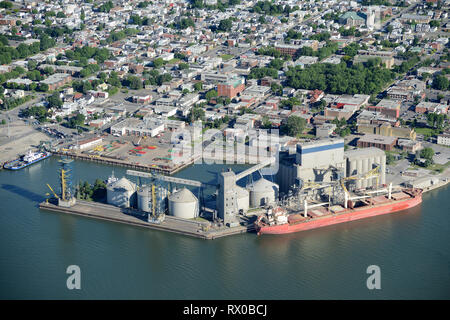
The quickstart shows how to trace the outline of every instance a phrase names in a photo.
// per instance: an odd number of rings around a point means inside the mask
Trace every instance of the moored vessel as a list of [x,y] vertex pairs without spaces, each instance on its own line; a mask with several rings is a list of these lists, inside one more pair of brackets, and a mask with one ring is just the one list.
[[51,156],[51,153],[45,151],[43,152],[34,152],[30,150],[26,154],[19,158],[15,160],[5,163],[3,167],[6,169],[11,170],[18,170],[24,168],[42,160],[43,160]]
[[310,210],[306,204],[304,210],[289,215],[286,209],[279,207],[267,209],[266,213],[258,217],[255,223],[255,228],[258,235],[265,234],[287,234],[342,223],[405,210],[416,206],[422,202],[422,189],[403,189],[392,194],[369,197],[355,201],[348,200],[346,205],[336,205],[325,207],[321,204],[317,205],[309,205]]

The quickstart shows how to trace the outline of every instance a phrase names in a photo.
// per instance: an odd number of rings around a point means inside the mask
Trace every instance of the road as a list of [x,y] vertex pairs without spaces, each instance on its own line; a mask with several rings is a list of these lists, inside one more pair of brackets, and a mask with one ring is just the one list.
[[44,99],[48,96],[48,94],[42,93],[34,93],[35,96],[36,94],[36,98],[25,103],[13,109],[5,111],[0,112],[0,120],[3,119],[8,120],[8,116],[11,120],[11,122],[15,122],[14,121],[19,119],[19,117],[20,111],[36,104]]

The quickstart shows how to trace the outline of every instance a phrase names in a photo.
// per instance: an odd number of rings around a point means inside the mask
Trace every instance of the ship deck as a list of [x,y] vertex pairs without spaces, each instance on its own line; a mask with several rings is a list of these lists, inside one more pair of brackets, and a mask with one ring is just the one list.
[[307,215],[309,217],[304,217],[303,214],[304,211],[298,211],[293,213],[288,216],[288,220],[289,224],[297,224],[303,222],[314,220],[319,220],[328,216],[333,215],[340,215],[346,213],[352,212],[356,212],[368,207],[377,207],[391,203],[393,204],[413,197],[404,191],[400,191],[391,194],[392,199],[388,199],[386,195],[375,196],[369,200],[365,199],[360,200],[363,205],[360,205],[353,208],[345,208],[341,205],[334,205],[329,208],[325,207],[317,207],[313,209],[308,210]]

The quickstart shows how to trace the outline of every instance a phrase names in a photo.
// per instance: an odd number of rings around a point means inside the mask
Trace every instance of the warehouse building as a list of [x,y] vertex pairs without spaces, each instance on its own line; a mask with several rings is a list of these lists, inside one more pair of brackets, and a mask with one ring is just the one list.
[[149,136],[153,137],[164,131],[165,127],[164,123],[157,119],[152,119],[146,118],[146,121],[134,118],[130,118],[122,121],[110,127],[110,134],[128,135]]
[[357,147],[363,148],[374,147],[387,151],[391,151],[394,147],[395,146],[397,141],[397,137],[384,136],[372,134],[366,134],[357,141]]

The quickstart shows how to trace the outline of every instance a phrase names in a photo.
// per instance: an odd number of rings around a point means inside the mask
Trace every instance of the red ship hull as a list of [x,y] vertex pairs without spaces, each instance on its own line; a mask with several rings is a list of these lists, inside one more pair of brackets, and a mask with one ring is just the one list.
[[400,211],[409,209],[418,205],[422,202],[422,193],[421,190],[416,194],[406,199],[395,201],[390,200],[385,204],[361,207],[353,209],[347,209],[341,213],[328,215],[312,219],[308,219],[295,223],[287,223],[279,225],[266,225],[262,223],[256,223],[255,226],[258,235],[265,234],[286,234],[323,227],[352,221],[376,216]]

